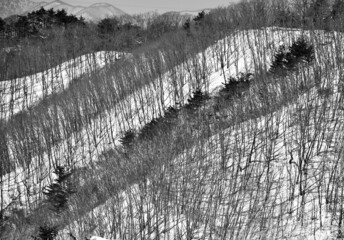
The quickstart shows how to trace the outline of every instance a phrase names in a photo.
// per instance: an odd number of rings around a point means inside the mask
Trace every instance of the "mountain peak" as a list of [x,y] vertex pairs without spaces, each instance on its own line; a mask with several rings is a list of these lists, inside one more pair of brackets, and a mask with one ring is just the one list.
[[108,3],[94,3],[96,4],[92,4],[92,5],[88,7],[101,7],[112,6],[114,6]]
[[83,9],[76,14],[83,17],[87,20],[92,21],[96,21],[109,17],[119,16],[126,15],[126,13],[112,5],[108,3],[96,3],[92,5]]

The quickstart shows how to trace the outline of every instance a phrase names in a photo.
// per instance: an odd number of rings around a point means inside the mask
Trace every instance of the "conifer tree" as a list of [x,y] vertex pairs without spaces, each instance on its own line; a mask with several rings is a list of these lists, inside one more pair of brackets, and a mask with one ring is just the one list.
[[119,140],[124,147],[129,148],[131,147],[133,142],[135,138],[135,134],[134,130],[130,129],[131,130],[126,131],[123,137]]
[[299,38],[295,43],[294,41],[292,45],[290,48],[290,52],[292,56],[300,61],[305,61],[308,63],[310,63],[314,58],[314,51],[313,46],[308,44],[304,38]]
[[58,177],[53,183],[43,189],[43,194],[47,196],[47,201],[51,204],[52,208],[53,211],[59,214],[63,211],[68,207],[68,203],[69,197],[71,194],[76,192],[74,187],[68,180],[72,173],[71,171],[66,171],[64,167],[58,166],[57,166],[54,172]]
[[198,108],[204,104],[204,102],[211,98],[209,96],[209,95],[205,93],[204,94],[200,88],[198,88],[193,92],[193,96],[189,99],[188,98],[188,102],[185,107],[191,114],[195,112]]
[[44,240],[51,240],[55,239],[56,235],[57,237],[58,231],[56,227],[45,226],[41,226],[39,229],[39,236],[38,234],[39,239]]
[[276,74],[277,74],[281,73],[284,69],[284,63],[286,59],[285,46],[283,45],[281,45],[278,50],[274,57],[274,61],[273,61],[271,66],[270,68],[270,72]]
[[6,23],[0,16],[0,31],[4,31],[5,29]]

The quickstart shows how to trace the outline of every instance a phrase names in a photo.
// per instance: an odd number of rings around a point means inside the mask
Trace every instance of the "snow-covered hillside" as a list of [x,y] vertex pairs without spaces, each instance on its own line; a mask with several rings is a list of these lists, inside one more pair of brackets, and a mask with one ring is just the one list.
[[[337,91],[328,99],[320,98],[316,91],[311,91],[297,98],[294,103],[266,116],[244,122],[233,126],[181,154],[170,163],[161,168],[144,184],[136,184],[119,193],[102,205],[69,226],[67,230],[80,234],[81,225],[88,223],[95,223],[94,234],[103,236],[110,239],[123,239],[123,236],[139,236],[150,239],[160,238],[165,239],[233,239],[280,239],[336,239],[339,213],[332,210],[337,208],[336,204],[325,202],[326,189],[342,183],[331,182],[330,169],[335,168],[341,155],[338,144],[344,138],[343,125],[337,123],[344,120],[344,113],[337,104],[340,95]],[[338,84],[338,71],[333,77]],[[299,173],[300,163],[302,166],[304,175]],[[297,117],[300,113],[300,108],[305,109],[301,112],[302,118]],[[303,121],[307,114],[309,121]],[[62,232],[59,239],[65,239]],[[225,170],[222,162],[225,157]],[[338,174],[342,173],[342,169],[338,169]]]
[[72,80],[95,71],[115,61],[120,58],[123,54],[116,52],[106,52],[98,52],[91,54],[84,55],[68,61],[55,67],[33,75],[11,80],[0,82],[0,119],[8,119],[13,115],[21,111],[29,108],[36,104],[45,97],[51,94],[60,92],[64,89],[66,89]]
[[[225,78],[220,67],[220,61],[216,55],[222,53],[226,47],[228,55],[224,56],[229,68],[224,69],[226,76],[235,75],[241,71],[245,72],[253,70],[252,52],[247,41],[251,41],[257,33],[264,35],[271,32],[259,32],[251,31],[247,33],[238,33],[219,42],[202,53],[163,75],[161,79],[157,79],[137,92],[133,93],[113,107],[112,111],[101,116],[88,125],[79,133],[74,134],[69,138],[58,144],[43,155],[32,156],[29,176],[21,166],[21,156],[16,156],[16,149],[10,149],[12,161],[16,163],[16,171],[5,175],[1,184],[5,206],[10,204],[14,198],[20,203],[36,202],[42,194],[39,190],[39,184],[47,184],[52,173],[49,166],[57,162],[61,165],[68,163],[73,165],[82,166],[98,159],[102,152],[118,144],[118,140],[127,129],[138,129],[160,114],[169,106],[174,106],[177,102],[184,103],[199,83],[211,91],[218,90]],[[275,32],[278,43],[286,38],[286,34],[282,32]],[[270,51],[274,50],[275,37],[268,43]],[[28,184],[31,192],[36,193],[29,196],[21,193],[27,191]],[[201,73],[206,74],[206,79],[200,79]],[[178,83],[179,92],[173,91]]]
[[[285,105],[282,100],[289,98],[281,95],[275,100],[282,104],[278,110],[250,120],[237,123],[180,154],[170,162],[156,168],[147,181],[135,184],[118,193],[104,204],[72,223],[59,235],[59,239],[63,239],[67,230],[79,236],[87,229],[92,229],[93,234],[110,239],[119,239],[136,237],[146,239],[327,239],[334,239],[340,237],[341,203],[336,197],[343,198],[342,193],[336,191],[342,183],[334,180],[334,176],[343,174],[342,162],[342,143],[344,136],[344,114],[342,106],[341,72],[338,67],[328,71],[328,78],[322,78],[320,87],[314,86]],[[322,64],[327,61],[324,52],[332,48],[326,44],[318,48],[317,60],[322,71],[328,67]],[[257,94],[258,90],[254,89],[243,99],[232,104],[254,101],[258,103]],[[281,84],[277,82],[271,84],[271,93],[273,87],[278,89]],[[294,76],[299,81],[304,80],[301,73]],[[330,94],[325,94],[318,89],[330,89]]]
[[[232,169],[224,174],[220,168],[219,136],[212,136],[202,147],[204,156],[192,149],[175,159],[170,166],[163,179],[173,190],[175,202],[166,202],[166,209],[155,205],[150,196],[163,197],[164,193],[150,194],[155,191],[151,184],[157,179],[149,179],[146,186],[135,185],[120,193],[97,210],[69,227],[76,231],[79,225],[90,219],[101,219],[95,233],[109,238],[122,237],[109,232],[111,218],[100,215],[108,211],[102,210],[115,206],[124,219],[129,215],[138,217],[130,218],[132,222],[120,221],[118,234],[128,234],[125,229],[131,229],[131,233],[151,238],[158,235],[162,238],[186,238],[191,237],[219,238],[223,235],[222,230],[229,226],[233,226],[232,234],[238,237],[274,238],[274,227],[270,232],[264,231],[265,220],[276,211],[285,211],[292,209],[291,218],[298,217],[296,209],[309,207],[306,202],[310,201],[311,211],[315,212],[322,203],[314,203],[316,198],[310,199],[296,197],[291,202],[285,201],[290,195],[284,193],[288,189],[285,180],[295,176],[295,166],[285,164],[291,155],[296,159],[300,157],[300,152],[294,143],[298,141],[299,125],[293,126],[292,121],[299,108],[311,109],[324,107],[326,129],[334,129],[323,133],[328,136],[336,132],[341,125],[332,125],[330,116],[341,117],[338,107],[329,111],[326,107],[335,105],[339,95],[337,89],[328,101],[319,99],[314,90],[295,99],[295,103],[281,109],[276,113],[236,125],[224,132],[228,155],[226,155],[226,168]],[[60,142],[41,155],[33,156],[28,166],[23,167],[21,158],[14,149],[10,148],[11,161],[16,164],[16,170],[2,177],[1,186],[2,205],[34,209],[42,198],[41,189],[52,181],[52,167],[56,164],[80,167],[97,162],[104,151],[116,147],[118,140],[124,132],[130,129],[139,129],[154,118],[159,116],[167,107],[185,103],[193,90],[200,86],[215,96],[228,76],[235,76],[241,72],[267,71],[273,55],[282,43],[288,46],[302,34],[313,40],[315,47],[316,63],[322,69],[323,63],[336,57],[326,48],[333,49],[337,41],[342,40],[339,34],[329,34],[321,31],[314,33],[283,29],[269,28],[260,30],[239,31],[216,43],[204,51],[184,62],[120,101],[110,111],[103,113],[81,131]],[[291,237],[293,231],[287,230],[289,219],[281,219],[278,223],[274,222],[269,225],[285,230],[285,237]],[[320,169],[315,163],[310,172],[305,189],[310,185],[314,186],[316,177]],[[261,181],[267,178],[271,185],[263,191],[258,192]],[[255,214],[261,216],[260,220],[247,226],[248,217]],[[186,204],[183,210],[179,209],[181,200],[189,199],[200,204]],[[192,199],[193,189],[204,193],[204,199]],[[241,156],[231,155],[231,148],[241,150]],[[307,131],[312,134],[317,129],[315,125],[309,125]],[[315,160],[323,155],[317,153],[307,156]],[[314,145],[320,152],[325,151],[327,147]],[[339,72],[333,71],[333,79],[339,80]],[[297,228],[298,232],[304,231],[305,226],[311,226],[307,223],[301,228]],[[320,113],[310,111],[315,120]],[[311,188],[310,194],[323,194]],[[66,76],[70,79],[67,73],[60,78],[63,83]],[[191,157],[197,161],[191,163],[186,160]],[[188,198],[182,197],[181,189],[187,194]],[[250,100],[254,102],[257,96],[252,95]],[[295,190],[292,195],[302,195]],[[138,199],[145,192],[147,197]],[[44,89],[42,84],[35,89]],[[227,219],[226,214],[236,220]],[[141,223],[152,228],[142,227]],[[248,181],[239,181],[248,177]],[[334,68],[337,61],[333,61]],[[268,149],[260,146],[272,147]],[[258,232],[262,234],[252,236]]]

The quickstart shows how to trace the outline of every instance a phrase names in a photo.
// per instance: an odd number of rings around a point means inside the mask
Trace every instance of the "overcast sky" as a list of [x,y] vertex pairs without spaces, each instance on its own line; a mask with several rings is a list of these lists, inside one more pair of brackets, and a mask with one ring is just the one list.
[[[227,6],[231,2],[235,2],[239,0],[59,0],[68,4],[75,5],[88,6],[95,3],[100,3],[104,2],[109,3],[118,8],[129,14],[140,13],[150,11],[157,11],[161,13],[169,11],[200,10],[206,8],[214,8],[218,6]],[[44,1],[47,2],[51,2],[54,0],[33,0],[31,1],[40,2]]]

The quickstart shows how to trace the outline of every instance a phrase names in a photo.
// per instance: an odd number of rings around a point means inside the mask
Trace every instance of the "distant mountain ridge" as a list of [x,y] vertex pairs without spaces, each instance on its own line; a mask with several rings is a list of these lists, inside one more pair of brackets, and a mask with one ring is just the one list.
[[9,16],[23,13],[29,10],[30,9],[37,7],[39,4],[40,3],[36,3],[29,0],[1,0],[0,3],[0,16],[1,18],[5,18]]
[[65,9],[68,14],[72,14],[78,17],[82,16],[88,21],[96,21],[108,17],[126,15],[126,13],[110,4],[106,3],[96,3],[87,7],[81,6],[75,6],[64,2],[59,0],[56,0],[52,2],[42,2],[36,3],[29,0],[1,0],[0,5],[0,17],[4,18],[16,14],[23,14],[40,9],[42,7],[47,10],[53,8],[54,10],[58,10]]
[[97,3],[82,9],[75,15],[84,17],[87,20],[95,21],[106,17],[119,16],[126,15],[126,13],[110,4],[106,3]]

